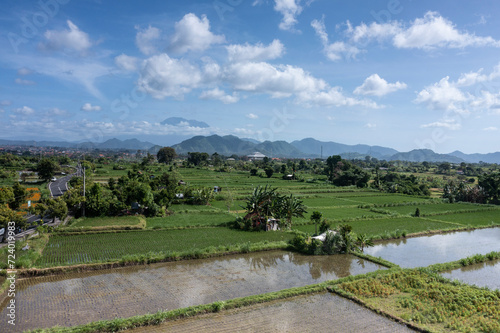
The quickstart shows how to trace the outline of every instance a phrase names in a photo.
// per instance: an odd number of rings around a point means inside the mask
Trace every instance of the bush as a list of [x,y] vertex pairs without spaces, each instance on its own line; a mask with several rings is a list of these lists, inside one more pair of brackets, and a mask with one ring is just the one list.
[[330,223],[328,223],[326,219],[322,221],[319,227],[319,232],[320,234],[325,232],[330,229]]

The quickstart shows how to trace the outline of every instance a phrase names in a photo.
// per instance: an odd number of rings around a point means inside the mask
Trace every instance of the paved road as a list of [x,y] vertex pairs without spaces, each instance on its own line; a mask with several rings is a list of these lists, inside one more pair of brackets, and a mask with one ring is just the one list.
[[53,182],[50,182],[48,187],[51,193],[51,197],[57,197],[62,196],[68,189],[68,187],[67,182],[75,175],[73,174],[60,178]]

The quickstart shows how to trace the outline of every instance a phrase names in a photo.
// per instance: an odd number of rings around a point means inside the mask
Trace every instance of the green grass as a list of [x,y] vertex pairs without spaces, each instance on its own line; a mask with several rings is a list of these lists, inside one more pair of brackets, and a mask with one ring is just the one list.
[[205,228],[201,229],[165,230],[130,231],[126,232],[70,235],[52,235],[49,241],[37,263],[37,267],[47,267],[61,265],[72,265],[81,263],[102,262],[119,259],[127,255],[180,251],[185,251],[238,244],[251,243],[267,241],[287,241],[293,237],[292,233],[276,232],[246,232],[222,228]]
[[411,202],[425,202],[429,200],[428,198],[400,195],[386,195],[384,196],[380,196],[358,197],[352,198],[352,200],[356,200],[359,204],[376,204],[376,205],[396,203]]
[[[383,218],[377,219],[359,220],[347,222],[339,222],[331,224],[331,229],[335,228],[335,226],[341,223],[345,223],[351,225],[355,234],[365,234],[369,236],[381,236],[387,234],[393,233],[397,230],[406,232],[407,234],[411,233],[424,232],[430,230],[439,230],[462,227],[461,225],[429,220],[423,218],[401,217],[396,218]],[[315,227],[314,225],[295,226],[293,229],[314,234]]]
[[233,222],[236,218],[236,216],[222,211],[204,211],[184,213],[183,211],[181,211],[165,217],[147,218],[147,228],[187,227],[192,226],[214,226],[229,222]]
[[495,210],[481,211],[455,214],[432,216],[431,219],[436,220],[456,223],[464,226],[471,226],[476,227],[493,225],[500,225],[500,209]]
[[475,205],[466,203],[443,203],[439,204],[416,205],[406,206],[386,207],[380,208],[387,211],[395,212],[402,215],[409,215],[414,214],[418,207],[421,215],[432,214],[446,212],[458,211],[463,210],[474,210],[489,209],[492,207],[490,206]]
[[113,226],[132,226],[139,225],[140,221],[139,217],[135,216],[122,216],[118,217],[106,217],[84,218],[80,218],[75,220],[71,223],[71,227],[90,227]]

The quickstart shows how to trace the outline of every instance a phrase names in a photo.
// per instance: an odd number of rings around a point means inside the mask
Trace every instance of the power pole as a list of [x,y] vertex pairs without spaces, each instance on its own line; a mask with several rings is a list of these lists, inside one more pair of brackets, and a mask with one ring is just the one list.
[[85,217],[85,166],[83,169],[83,199],[84,197],[83,204],[83,217]]

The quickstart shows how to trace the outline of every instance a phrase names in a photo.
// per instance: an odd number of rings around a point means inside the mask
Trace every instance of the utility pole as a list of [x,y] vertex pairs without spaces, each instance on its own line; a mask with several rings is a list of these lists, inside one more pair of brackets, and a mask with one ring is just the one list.
[[83,203],[83,217],[85,217],[85,185],[86,187],[85,182],[85,166],[83,169],[83,200],[84,198]]

